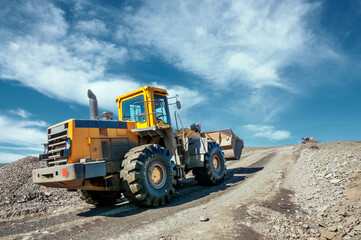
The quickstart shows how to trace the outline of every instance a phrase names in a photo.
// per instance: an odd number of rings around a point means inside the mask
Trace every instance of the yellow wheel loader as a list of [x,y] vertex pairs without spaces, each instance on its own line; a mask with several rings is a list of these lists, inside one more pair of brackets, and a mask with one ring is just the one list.
[[187,173],[192,170],[196,180],[201,184],[212,185],[220,184],[224,179],[226,172],[225,159],[239,159],[243,148],[243,141],[232,133],[230,129],[202,133],[199,124],[193,124],[188,128],[183,127],[178,111],[174,112],[175,125],[171,124],[169,105],[175,103],[180,110],[180,103],[176,97],[168,98],[167,90],[148,86],[115,98],[118,106],[119,121],[112,120],[112,112],[101,113],[102,120],[98,113],[98,106],[95,94],[90,89],[88,92],[91,120],[85,120],[71,119],[47,128],[47,142],[44,146],[46,151],[39,156],[39,161],[46,161],[46,167],[33,170],[33,183],[46,186],[81,191],[81,198],[94,205],[108,205],[116,203],[122,194],[131,201],[141,206],[154,206],[163,205],[170,201],[177,182],[185,178]]

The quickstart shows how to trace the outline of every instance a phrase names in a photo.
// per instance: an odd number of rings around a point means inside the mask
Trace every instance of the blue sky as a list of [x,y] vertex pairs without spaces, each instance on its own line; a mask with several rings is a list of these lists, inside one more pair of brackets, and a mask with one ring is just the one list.
[[231,128],[250,146],[266,146],[298,143],[301,137],[312,136],[323,141],[360,140],[361,94],[361,1],[261,1],[101,1],[3,1],[0,6],[0,162],[13,161],[27,155],[36,155],[42,151],[41,143],[46,142],[46,127],[71,118],[89,119],[88,101],[86,93],[89,88],[97,95],[101,111],[109,110],[116,113],[115,97],[145,85],[150,85],[167,88],[171,96],[178,94],[184,108],[179,112],[186,126],[198,121],[204,130]]

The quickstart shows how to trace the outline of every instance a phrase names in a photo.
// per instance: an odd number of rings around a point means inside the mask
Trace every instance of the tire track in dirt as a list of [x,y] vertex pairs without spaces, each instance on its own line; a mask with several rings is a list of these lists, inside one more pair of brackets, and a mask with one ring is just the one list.
[[[66,237],[74,237],[74,233],[80,233],[75,236],[81,239],[84,233],[83,230],[87,229],[93,232],[102,231],[101,228],[109,228],[109,221],[113,222],[113,227],[116,227],[119,223],[126,222],[124,229],[128,230],[134,227],[138,227],[145,225],[154,220],[171,215],[188,208],[191,208],[200,204],[204,204],[222,194],[233,186],[241,183],[247,177],[263,169],[264,165],[276,155],[273,151],[269,151],[265,156],[248,166],[236,168],[234,166],[239,165],[239,161],[234,161],[227,164],[229,169],[224,183],[217,186],[208,187],[196,185],[196,181],[192,178],[187,180],[182,188],[178,189],[171,203],[163,207],[155,209],[145,209],[126,202],[121,203],[114,207],[89,208],[75,209],[74,212],[55,215],[46,217],[46,216],[34,219],[26,219],[17,221],[7,222],[0,224],[0,237],[12,239],[22,238],[24,236],[47,239],[51,236],[52,239],[58,239]],[[248,158],[255,157],[262,154],[256,152],[243,157],[240,161],[244,162]]]

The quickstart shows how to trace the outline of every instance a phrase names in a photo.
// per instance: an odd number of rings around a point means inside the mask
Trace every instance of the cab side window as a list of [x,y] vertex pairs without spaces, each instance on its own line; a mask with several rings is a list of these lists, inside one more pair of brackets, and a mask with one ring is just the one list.
[[135,97],[122,101],[122,120],[125,121],[130,120],[140,122],[144,122],[146,121],[145,114],[144,100],[143,95],[140,95]]
[[155,101],[155,112],[157,120],[159,120],[163,121],[164,124],[169,124],[169,115],[167,105],[167,100],[166,96],[156,95],[154,95]]

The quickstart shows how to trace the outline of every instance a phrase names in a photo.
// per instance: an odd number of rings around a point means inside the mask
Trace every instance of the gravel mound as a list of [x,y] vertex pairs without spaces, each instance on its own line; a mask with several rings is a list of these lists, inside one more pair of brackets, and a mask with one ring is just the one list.
[[84,204],[80,199],[78,193],[74,192],[69,192],[65,189],[48,188],[46,187],[33,184],[32,179],[32,169],[41,167],[41,164],[36,157],[27,157],[0,168],[0,219],[10,218],[17,216],[25,216],[31,214],[38,214],[52,212],[60,208],[69,208],[74,206]]
[[299,208],[293,217],[277,223],[272,231],[276,233],[279,239],[361,239],[361,142],[334,142],[319,144],[317,147],[304,145],[300,146],[298,159],[286,180],[289,189],[293,189],[294,193],[292,200]]
[[[282,183],[280,191],[272,201],[265,202],[260,208],[261,212],[255,211],[259,208],[249,206],[244,206],[251,209],[245,214],[241,214],[237,221],[248,221],[247,214],[260,220],[266,227],[262,231],[268,239],[361,239],[361,142],[334,142],[315,145],[303,145],[295,146],[293,162],[289,172],[284,172],[280,168],[280,177],[277,181]],[[28,157],[0,168],[0,219],[8,220],[14,217],[20,217],[38,215],[58,212],[88,205],[80,200],[77,192],[68,192],[64,189],[49,188],[36,185],[32,183],[31,169],[40,168],[40,163],[37,158]],[[252,216],[252,211],[258,214]]]

